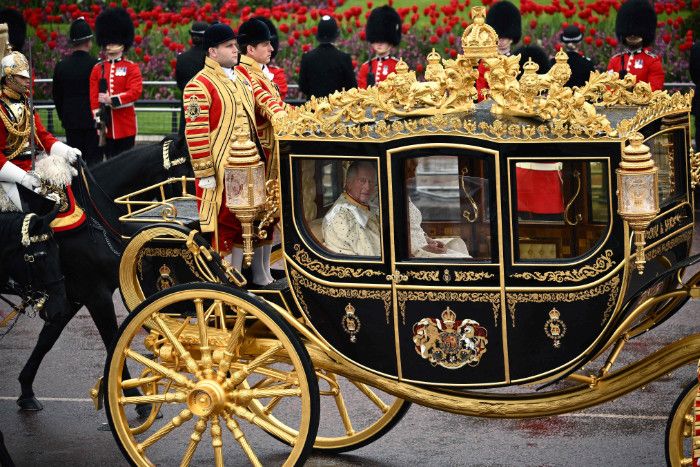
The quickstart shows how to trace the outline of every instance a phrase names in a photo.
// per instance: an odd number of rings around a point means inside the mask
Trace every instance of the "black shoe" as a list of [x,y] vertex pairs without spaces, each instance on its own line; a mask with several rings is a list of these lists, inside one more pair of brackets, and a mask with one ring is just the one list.
[[286,277],[286,274],[285,269],[271,269],[270,271],[272,276],[274,280],[278,280]]

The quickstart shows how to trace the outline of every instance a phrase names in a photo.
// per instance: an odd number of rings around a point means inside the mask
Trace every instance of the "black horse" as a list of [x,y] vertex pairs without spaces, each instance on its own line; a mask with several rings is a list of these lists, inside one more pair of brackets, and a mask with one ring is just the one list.
[[[119,284],[118,273],[122,242],[118,218],[122,210],[112,201],[115,197],[132,192],[172,177],[190,176],[192,171],[187,152],[183,151],[184,143],[169,137],[156,144],[135,148],[87,170],[85,166],[73,180],[72,187],[77,203],[85,210],[87,217],[83,227],[57,235],[60,251],[60,259],[70,306],[60,319],[45,323],[33,352],[20,374],[21,394],[17,402],[22,410],[41,410],[44,406],[34,397],[33,382],[44,357],[51,349],[68,323],[83,306],[87,308],[97,328],[104,345],[107,349],[116,335],[118,327],[112,297]],[[151,406],[136,406],[140,415],[148,415]]]
[[[0,212],[0,293],[19,297],[21,303],[16,304],[16,311],[24,311],[26,306],[32,306],[45,319],[49,321],[59,318],[69,309],[59,257],[58,245],[53,237],[50,225],[58,210],[57,206],[46,214],[31,214],[16,212]],[[14,465],[9,453],[5,446],[2,432],[0,432],[0,465],[9,467]]]

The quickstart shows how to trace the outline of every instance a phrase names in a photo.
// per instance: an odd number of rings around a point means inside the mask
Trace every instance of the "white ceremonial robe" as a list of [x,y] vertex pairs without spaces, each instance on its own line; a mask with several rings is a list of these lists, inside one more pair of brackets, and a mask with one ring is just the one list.
[[356,201],[346,194],[342,193],[328,212],[324,217],[322,227],[325,246],[333,252],[346,255],[365,256],[381,256],[381,238],[380,221],[378,211],[375,207],[367,207]]
[[433,239],[442,242],[445,246],[447,251],[444,253],[435,253],[425,250],[424,247],[428,244],[425,233],[421,226],[422,222],[422,215],[420,211],[410,198],[408,199],[409,209],[410,243],[411,257],[424,258],[449,257],[454,258],[471,258],[466,245],[462,238],[456,237],[451,237]]

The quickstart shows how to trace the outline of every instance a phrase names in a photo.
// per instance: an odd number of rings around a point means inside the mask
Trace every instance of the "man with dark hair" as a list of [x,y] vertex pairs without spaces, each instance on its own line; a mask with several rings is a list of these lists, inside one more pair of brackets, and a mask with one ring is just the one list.
[[[175,72],[177,87],[183,92],[187,84],[204,66],[205,58],[207,54],[204,48],[204,33],[210,24],[202,21],[197,21],[193,23],[189,32],[192,42],[192,47],[188,50],[177,56],[176,63]],[[184,135],[185,121],[183,112],[181,114],[179,130],[181,135]]]
[[339,30],[335,18],[325,14],[318,23],[316,38],[320,44],[314,49],[302,56],[299,77],[299,88],[309,98],[313,96],[318,97],[324,97],[341,90],[357,87],[357,83],[354,72],[350,55],[340,51],[333,45],[339,34]]
[[617,14],[616,23],[616,36],[625,49],[624,52],[614,55],[607,66],[609,71],[618,72],[622,79],[628,72],[636,76],[637,82],[642,81],[649,83],[652,90],[659,90],[663,89],[665,78],[661,58],[649,50],[654,40],[657,24],[657,16],[653,6],[646,0],[630,0],[622,4]]
[[64,128],[68,145],[80,149],[84,158],[89,166],[99,162],[98,136],[95,130],[95,122],[90,109],[90,75],[98,60],[90,54],[93,35],[92,31],[85,19],[81,17],[72,22],[69,32],[69,36],[73,51],[71,55],[63,59],[56,65],[53,75],[52,95],[56,110]]
[[[272,65],[272,61],[275,59],[280,47],[277,30],[273,22],[269,19],[262,16],[257,16],[254,18],[264,22],[270,32],[270,40],[273,50],[270,58],[270,62],[266,65],[267,70],[273,75],[271,79],[278,89],[281,99],[285,100],[288,90],[288,85],[286,76],[283,68]],[[266,69],[264,65],[262,69]]]
[[346,173],[344,191],[338,198],[323,219],[322,228],[324,245],[332,252],[344,255],[365,256],[381,256],[381,227],[378,209],[371,202],[376,193],[377,181],[377,174],[375,164],[368,161],[355,161],[348,168]]
[[[273,52],[272,36],[266,24],[258,19],[252,18],[245,22],[239,27],[237,40],[241,56],[236,70],[246,77],[252,84],[252,88],[255,104],[255,124],[257,128],[257,136],[264,152],[266,175],[267,180],[277,178],[278,162],[278,157],[273,126],[273,122],[286,115],[285,106],[277,86],[273,81],[273,75],[267,68]],[[270,259],[273,237],[273,224],[267,228],[268,235],[266,239],[258,242],[254,256],[253,281],[260,285],[266,285],[274,280],[270,272]],[[267,275],[266,280],[262,280],[255,270],[256,258],[262,258],[263,269]]]
[[137,129],[136,114],[134,106],[135,102],[142,94],[142,76],[138,65],[122,57],[134,41],[134,26],[128,13],[123,8],[107,8],[96,18],[96,29],[97,43],[104,50],[105,58],[94,66],[90,78],[90,101],[93,114],[97,118],[100,113],[101,123],[106,124],[106,157],[110,158],[134,146]]
[[[560,33],[560,42],[564,45],[565,51],[568,57],[568,64],[571,70],[571,76],[565,86],[572,87],[576,86],[580,87],[586,84],[590,76],[590,73],[595,71],[593,62],[589,58],[582,55],[577,46],[583,38],[583,34],[577,26],[569,25]],[[551,59],[551,64],[555,63],[555,59]]]
[[390,73],[394,72],[398,61],[395,57],[391,56],[392,48],[398,46],[401,40],[401,18],[395,10],[387,4],[371,11],[365,27],[365,39],[369,43],[374,55],[371,59],[361,65],[357,78],[358,87],[363,88],[377,84],[387,78]]
[[[191,79],[185,88],[183,97],[186,122],[185,135],[197,183],[196,194],[199,200],[200,231],[213,234],[212,245],[223,255],[232,253],[231,264],[241,272],[243,257],[241,224],[225,205],[224,171],[232,142],[232,136],[241,131],[248,132],[252,141],[256,141],[255,112],[251,83],[235,66],[239,60],[234,31],[226,24],[218,23],[208,27],[204,35],[204,46],[207,53],[204,68]],[[261,254],[253,257],[253,281],[264,286],[268,283],[269,263],[265,272]]]

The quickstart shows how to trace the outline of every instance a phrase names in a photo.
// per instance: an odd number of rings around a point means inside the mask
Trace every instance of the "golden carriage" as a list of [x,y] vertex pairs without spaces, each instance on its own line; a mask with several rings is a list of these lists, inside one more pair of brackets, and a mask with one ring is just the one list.
[[[698,261],[689,255],[694,223],[693,188],[699,176],[700,165],[690,149],[689,114],[691,95],[651,92],[647,85],[610,74],[593,74],[584,89],[566,89],[567,67],[560,57],[551,71],[541,76],[530,61],[521,70],[516,58],[496,55],[496,34],[483,22],[483,10],[475,7],[474,22],[463,34],[464,53],[452,61],[430,54],[424,83],[404,66],[376,87],[339,93],[292,110],[276,131],[280,153],[277,182],[268,184],[268,198],[244,183],[241,198],[229,204],[255,235],[254,220],[279,215],[286,280],[274,287],[253,291],[197,231],[196,199],[186,191],[187,180],[171,180],[154,188],[161,201],[137,202],[132,194],[119,199],[129,210],[123,221],[146,226],[132,237],[121,259],[121,292],[130,311],[106,364],[104,386],[108,418],[124,454],[134,464],[162,463],[172,454],[183,464],[228,460],[291,464],[302,462],[312,448],[339,452],[360,447],[381,437],[404,415],[410,402],[465,415],[515,418],[545,416],[578,410],[616,398],[700,357],[700,335],[691,335],[626,366],[615,366],[628,341],[661,323],[697,293],[697,275],[684,279],[684,272]],[[379,225],[376,250],[360,254],[331,248],[327,220],[344,188],[349,165],[360,162],[376,171],[377,194],[369,203]],[[689,442],[697,383],[685,391],[670,418],[666,452],[671,465],[685,465],[693,454]],[[414,233],[464,247],[427,255],[416,247]],[[290,446],[284,457],[259,457],[259,432]],[[475,104],[478,61],[488,65],[489,98]],[[131,425],[125,409],[136,403],[154,404],[151,418]],[[353,424],[358,398],[374,411],[370,423]],[[232,167],[232,178],[251,180],[257,165]],[[163,185],[181,184],[182,196],[165,199]],[[251,146],[241,135],[234,148],[244,154]],[[596,372],[582,368],[595,359],[604,361]],[[125,397],[126,388],[140,388],[144,396]],[[123,379],[125,365],[135,377]],[[319,430],[320,406],[326,423]]]

